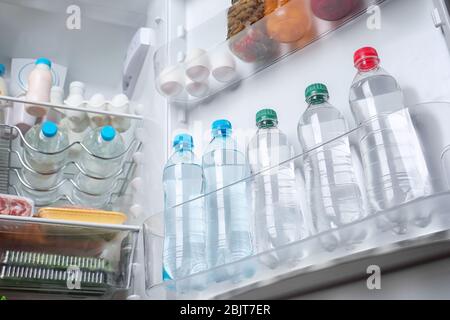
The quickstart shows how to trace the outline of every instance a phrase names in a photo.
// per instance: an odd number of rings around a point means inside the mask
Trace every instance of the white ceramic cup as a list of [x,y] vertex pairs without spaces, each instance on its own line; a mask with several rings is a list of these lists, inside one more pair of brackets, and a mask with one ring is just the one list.
[[188,78],[195,82],[203,82],[207,80],[210,74],[210,67],[211,69],[209,58],[206,51],[202,49],[192,49],[187,55],[186,60],[186,74]]
[[186,78],[186,84],[185,88],[189,95],[190,95],[196,98],[203,98],[207,96],[209,92],[209,85],[208,81],[198,82],[190,80],[192,79]]
[[224,83],[228,83],[232,81],[236,78],[236,64],[235,60],[231,54],[225,51],[226,52],[217,52],[211,55],[211,68],[213,77],[219,82]]
[[180,67],[174,66],[169,66],[162,71],[158,79],[159,85],[160,90],[162,94],[168,97],[175,97],[181,94],[183,90],[184,84],[184,76],[183,72]]

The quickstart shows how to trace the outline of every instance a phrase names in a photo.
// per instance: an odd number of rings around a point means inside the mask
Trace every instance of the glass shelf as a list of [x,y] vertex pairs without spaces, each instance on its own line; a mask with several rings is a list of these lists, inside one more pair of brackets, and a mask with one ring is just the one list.
[[[320,39],[362,15],[371,5],[378,5],[388,0],[361,0],[347,1],[338,7],[322,7],[323,1],[309,0],[291,0],[285,4],[256,22],[243,28],[242,23],[235,22],[243,17],[234,17],[236,13],[245,12],[238,3],[204,23],[186,32],[181,31],[179,36],[157,50],[154,56],[155,81],[158,92],[172,102],[186,105],[193,104],[209,99],[228,88],[234,87],[242,80],[250,77],[280,60]],[[194,81],[187,79],[187,69],[189,71]],[[208,89],[199,83],[207,84]],[[206,80],[199,80],[207,76]]]
[[32,104],[41,106],[50,109],[55,109],[60,111],[58,112],[64,112],[65,110],[74,111],[79,111],[85,113],[90,113],[104,115],[112,117],[117,117],[130,119],[137,120],[143,120],[143,116],[139,114],[142,111],[143,107],[141,104],[130,104],[130,109],[135,111],[132,113],[119,113],[102,110],[88,108],[86,102],[81,105],[77,107],[73,107],[66,105],[61,105],[50,103],[34,101],[30,101],[26,99],[22,98],[13,97],[5,96],[0,96],[0,101],[6,101],[10,103],[15,103]]
[[[420,190],[408,199],[387,207],[381,211],[368,210],[368,201],[359,156],[354,154],[354,167],[359,187],[363,194],[364,210],[359,219],[348,224],[340,222],[330,223],[328,230],[319,230],[309,227],[309,232],[301,240],[277,247],[268,251],[256,252],[252,256],[194,274],[164,281],[162,272],[164,243],[164,212],[156,214],[144,222],[144,237],[146,265],[146,285],[148,298],[187,299],[232,298],[236,295],[265,286],[290,277],[305,276],[318,269],[337,266],[345,262],[373,257],[394,247],[402,262],[408,264],[408,254],[401,254],[418,245],[425,238],[432,240],[435,235],[450,230],[450,217],[449,213],[450,197],[450,131],[447,124],[450,119],[450,102],[418,104],[417,105],[386,115],[385,120],[390,123],[400,120],[406,113],[410,115],[419,140],[426,168],[422,168]],[[318,150],[333,148],[335,141],[347,137],[355,153],[358,149],[358,144],[370,124],[368,122],[350,131],[345,134],[285,161],[281,165],[291,163],[301,172],[302,160],[305,156]],[[279,167],[275,166],[264,170],[214,192],[200,196],[170,209],[205,208],[204,201],[216,193],[242,185],[248,193],[248,198],[251,199],[251,188],[258,177]],[[306,205],[302,205],[303,217],[312,222],[310,208]],[[327,280],[331,282],[340,280],[340,273],[336,273]],[[428,254],[419,252],[416,258],[425,260]],[[254,208],[251,208],[249,214],[254,219]]]

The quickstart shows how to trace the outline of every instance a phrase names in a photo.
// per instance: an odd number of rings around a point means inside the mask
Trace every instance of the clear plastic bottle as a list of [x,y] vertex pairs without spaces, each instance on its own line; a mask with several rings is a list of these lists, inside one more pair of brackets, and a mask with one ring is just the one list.
[[[257,133],[250,142],[247,149],[247,156],[251,174],[256,174],[251,183],[253,210],[255,214],[255,243],[257,252],[264,252],[299,240],[305,236],[303,227],[303,218],[299,204],[299,195],[297,191],[294,165],[293,161],[282,164],[281,163],[292,158],[294,154],[286,135],[278,129],[278,120],[277,113],[271,109],[263,109],[256,114]],[[276,259],[275,263],[298,256],[298,253],[281,251],[291,256],[279,256],[279,252],[272,258]]]
[[[237,148],[235,140],[231,137],[232,131],[231,123],[226,120],[217,120],[212,125],[212,139],[202,159],[202,164],[205,177],[205,193],[212,193],[206,197],[208,231],[207,236],[207,250],[209,267],[218,266],[244,258],[252,254],[251,215],[247,200],[245,181],[226,187],[246,177],[247,170],[245,157]],[[220,188],[225,188],[216,192]]]
[[[298,136],[305,153],[320,145],[324,145],[304,155],[304,168],[307,194],[315,232],[319,233],[338,228],[363,218],[364,214],[361,192],[355,178],[349,141],[347,135],[329,143],[325,143],[347,132],[347,124],[340,111],[328,103],[329,95],[327,87],[322,84],[313,84],[306,89],[306,100],[309,106],[298,123]],[[324,239],[324,243],[329,250],[333,250],[340,242],[346,244],[358,241],[361,235],[346,234],[340,239]]]
[[83,149],[81,152],[79,165],[84,170],[86,174],[80,172],[75,178],[75,182],[80,190],[74,189],[74,197],[77,202],[97,208],[102,208],[106,205],[116,184],[118,177],[123,165],[124,153],[126,149],[124,142],[120,134],[118,134],[114,128],[110,126],[106,126],[92,131],[83,139],[82,143],[89,152]]
[[33,188],[42,190],[51,188],[57,185],[62,180],[62,172],[61,168],[65,165],[67,153],[67,148],[69,145],[69,140],[67,135],[63,130],[59,130],[57,125],[50,121],[46,121],[41,125],[37,125],[31,128],[24,137],[29,146],[37,150],[35,151],[26,145],[24,147],[24,159],[25,163],[31,170],[23,166],[22,173],[27,183]]
[[[428,171],[417,135],[408,110],[404,105],[403,93],[396,80],[379,66],[380,61],[377,51],[373,48],[367,47],[359,50],[355,53],[354,60],[358,72],[351,87],[350,94],[350,103],[353,115],[358,125],[362,126],[359,145],[366,181],[369,205],[372,212],[379,212],[402,204],[427,194],[428,184]],[[404,217],[399,216],[390,218],[396,225],[399,233],[404,233],[406,229]]]
[[164,269],[163,274],[164,280],[179,279],[206,270],[207,266],[206,259],[206,219],[203,207],[203,199],[194,200],[181,206],[175,206],[189,201],[201,195],[203,184],[203,171],[201,165],[192,150],[194,146],[192,136],[185,134],[181,134],[176,137],[173,144],[174,152],[165,165],[163,176],[163,181],[165,200],[165,232],[163,265]]

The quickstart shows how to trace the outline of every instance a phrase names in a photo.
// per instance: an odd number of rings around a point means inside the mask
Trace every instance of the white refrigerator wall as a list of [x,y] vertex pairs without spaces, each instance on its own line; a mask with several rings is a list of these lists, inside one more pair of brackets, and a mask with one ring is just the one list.
[[[210,140],[210,126],[213,120],[225,118],[232,122],[240,148],[244,150],[249,140],[255,131],[255,113],[262,108],[273,108],[278,112],[280,127],[287,134],[297,153],[301,152],[296,130],[298,121],[306,106],[303,90],[310,84],[316,82],[323,82],[329,87],[332,103],[343,112],[347,119],[350,127],[354,126],[348,102],[349,89],[356,73],[353,63],[353,53],[357,48],[368,45],[376,47],[380,53],[383,67],[398,79],[405,92],[406,103],[409,105],[427,101],[450,101],[450,63],[449,54],[440,30],[435,27],[431,18],[432,0],[391,0],[381,6],[381,30],[369,30],[367,26],[368,13],[355,21],[250,78],[242,82],[238,88],[217,96],[209,102],[196,107],[187,113],[187,124],[173,122],[170,139],[179,131],[187,130],[193,135],[196,142],[196,152],[200,157]],[[204,17],[205,10],[198,0],[186,1],[187,21],[194,25],[197,17]],[[229,5],[228,1],[217,1],[220,10]]]
[[[109,98],[116,94],[121,92],[122,74],[122,67],[128,45],[133,35],[139,26],[138,21],[143,15],[126,12],[118,16],[119,9],[110,8],[99,3],[92,3],[73,1],[62,1],[52,5],[49,1],[32,2],[23,0],[19,1],[13,1],[1,0],[0,5],[0,63],[6,64],[9,76],[11,58],[30,58],[47,57],[56,63],[66,66],[68,70],[68,77],[66,81],[66,93],[68,93],[69,84],[73,81],[81,81],[86,83],[86,97],[90,98],[93,94],[100,92]],[[71,4],[78,4],[81,10],[80,15],[80,29],[69,30],[66,23],[70,15],[66,13],[66,8]],[[120,24],[117,20],[123,20],[126,16],[134,16],[136,25]],[[113,0],[112,4],[117,4],[117,0]],[[104,16],[112,18],[104,20]]]

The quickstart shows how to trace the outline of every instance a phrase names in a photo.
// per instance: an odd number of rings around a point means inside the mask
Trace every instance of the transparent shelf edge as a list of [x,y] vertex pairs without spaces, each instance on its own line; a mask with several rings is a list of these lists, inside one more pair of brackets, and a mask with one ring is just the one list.
[[122,225],[110,224],[98,223],[82,222],[66,220],[48,219],[44,218],[32,217],[26,217],[14,216],[0,215],[0,221],[6,221],[22,223],[32,223],[52,225],[58,226],[71,227],[80,227],[90,229],[102,229],[114,231],[128,231],[138,233],[142,230],[141,226],[133,225]]
[[[365,253],[392,245],[403,243],[399,250],[410,248],[414,246],[414,239],[439,233],[450,229],[450,218],[448,209],[438,210],[444,206],[450,206],[450,191],[421,199],[416,200],[396,208],[370,216],[364,219],[348,225],[340,229],[330,230],[293,243],[234,262],[201,272],[182,279],[167,281],[148,287],[146,291],[149,298],[156,298],[162,295],[168,298],[183,299],[208,299],[218,297],[232,298],[233,293],[244,293],[248,290],[263,287],[291,277],[309,273],[315,269],[339,264],[339,261],[346,261],[354,257],[363,258],[372,256]],[[412,219],[408,224],[410,234],[398,234],[389,229],[379,229],[379,223],[384,221],[394,213],[403,212],[405,220],[411,218],[420,213],[415,207],[423,207],[431,204],[435,214],[431,223],[424,227],[418,226]],[[363,227],[370,227],[366,239],[367,243],[356,244],[351,250],[345,247],[339,248],[334,251],[328,251],[322,248],[322,241],[329,236],[337,236]],[[275,266],[265,263],[268,257],[284,252],[300,252],[304,255],[297,261],[292,263],[281,263]],[[221,274],[225,272],[238,273],[252,265],[255,269],[254,274],[237,278],[230,278],[219,282],[213,280],[214,274]]]
[[[97,114],[105,115],[115,117],[127,118],[135,120],[144,120],[143,116],[135,114],[119,113],[95,109],[86,108],[82,107],[73,107],[65,105],[61,105],[43,102],[34,101],[30,101],[25,99],[13,97],[5,96],[0,96],[0,100],[12,102],[37,105],[48,108],[52,109],[56,109],[76,111]],[[141,106],[140,104],[137,106]]]

